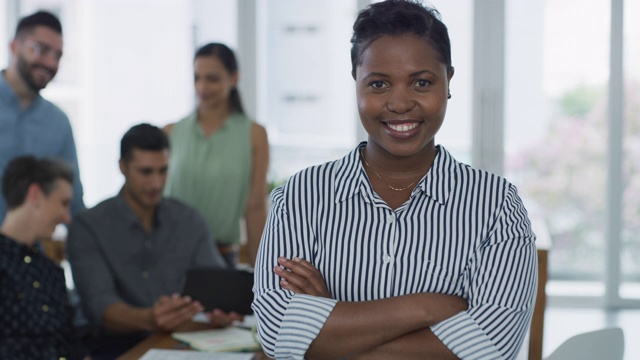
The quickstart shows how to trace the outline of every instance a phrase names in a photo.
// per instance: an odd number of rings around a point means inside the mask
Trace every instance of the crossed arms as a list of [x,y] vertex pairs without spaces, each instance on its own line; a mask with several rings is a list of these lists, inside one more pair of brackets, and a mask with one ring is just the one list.
[[[337,302],[319,334],[310,345],[306,355],[308,359],[351,358],[360,356],[367,359],[406,358],[419,358],[458,359],[430,330],[429,327],[458,313],[467,309],[467,301],[457,296],[432,293],[418,293],[398,297],[362,302]],[[278,266],[273,270],[283,279],[280,283],[283,288],[297,293],[327,298],[332,298],[320,272],[306,260],[280,258],[279,262],[282,267]]]
[[[406,245],[401,254],[420,254],[395,258],[396,263],[387,264],[375,240],[382,237],[364,238],[358,234],[351,236],[354,220],[340,228],[341,238],[325,237],[326,229],[314,222],[315,216],[300,215],[300,208],[292,208],[279,190],[274,191],[274,203],[262,241],[256,269],[255,301],[253,305],[258,321],[258,332],[267,355],[283,358],[339,358],[346,357],[389,358],[393,357],[416,358],[511,359],[516,356],[528,327],[533,309],[536,289],[536,250],[529,222],[514,189],[510,188],[486,233],[453,239],[447,245],[432,238],[401,239]],[[439,253],[419,247],[418,242],[450,247],[459,244],[467,249],[457,265],[445,267],[453,258],[437,257]],[[479,242],[466,244],[464,238],[477,238]],[[380,229],[386,220],[384,216],[377,223]],[[305,211],[315,211],[316,207],[308,207]],[[306,260],[293,260],[297,255]]]

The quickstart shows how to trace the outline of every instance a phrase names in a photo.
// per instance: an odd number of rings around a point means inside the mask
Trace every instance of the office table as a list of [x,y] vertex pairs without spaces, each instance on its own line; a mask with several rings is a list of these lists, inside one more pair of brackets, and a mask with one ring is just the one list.
[[[143,356],[149,349],[163,349],[186,350],[190,350],[189,346],[171,337],[171,333],[157,333],[151,335],[147,338],[139,343],[134,347],[118,358],[118,360],[136,360]],[[259,352],[255,353],[254,360],[263,360],[270,359],[263,353]]]

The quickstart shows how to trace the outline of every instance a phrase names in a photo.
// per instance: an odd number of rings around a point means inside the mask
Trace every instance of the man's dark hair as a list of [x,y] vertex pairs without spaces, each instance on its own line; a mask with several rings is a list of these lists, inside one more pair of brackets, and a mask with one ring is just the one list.
[[145,123],[131,127],[126,133],[125,133],[121,141],[120,158],[122,161],[127,162],[132,158],[134,149],[154,151],[161,151],[165,149],[169,149],[169,142],[166,134],[158,127]]
[[73,184],[74,173],[72,167],[66,163],[59,160],[44,158],[40,159],[33,156],[22,156],[13,159],[7,166],[2,178],[2,192],[7,204],[9,210],[15,209],[23,204],[26,198],[29,186],[34,183],[39,185],[43,192],[48,195],[55,189],[57,180],[61,179]]
[[[205,56],[210,56],[217,57],[231,76],[238,71],[238,66],[236,58],[232,50],[222,43],[210,43],[203,46],[197,50],[194,59]],[[241,98],[237,87],[235,87],[231,90],[229,99],[230,105],[233,111],[244,114]]]
[[59,20],[56,16],[49,12],[45,11],[39,11],[33,14],[22,18],[19,22],[15,34],[15,38],[22,38],[31,33],[32,33],[37,26],[43,26],[48,28],[62,35],[62,28],[61,24]]
[[351,51],[352,75],[355,80],[356,74],[356,67],[362,64],[362,54],[372,42],[385,35],[398,36],[405,34],[413,34],[423,38],[438,52],[441,62],[446,65],[448,74],[452,71],[450,42],[447,28],[441,20],[441,16],[436,9],[426,7],[417,1],[405,0],[387,0],[372,5],[360,12],[353,26],[353,35],[351,39],[352,47]]

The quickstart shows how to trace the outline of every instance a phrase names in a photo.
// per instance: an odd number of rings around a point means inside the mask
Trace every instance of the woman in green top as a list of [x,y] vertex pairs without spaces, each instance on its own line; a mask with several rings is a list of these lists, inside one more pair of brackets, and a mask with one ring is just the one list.
[[194,57],[194,81],[199,105],[194,112],[180,121],[164,127],[170,138],[171,148],[168,182],[164,194],[184,201],[198,209],[208,222],[212,234],[217,241],[219,250],[231,267],[235,265],[240,243],[240,218],[245,217],[249,265],[253,266],[266,219],[266,200],[267,192],[266,179],[269,157],[268,139],[265,129],[245,116],[237,88],[238,68],[234,53],[226,46],[219,43],[210,43],[199,49]]

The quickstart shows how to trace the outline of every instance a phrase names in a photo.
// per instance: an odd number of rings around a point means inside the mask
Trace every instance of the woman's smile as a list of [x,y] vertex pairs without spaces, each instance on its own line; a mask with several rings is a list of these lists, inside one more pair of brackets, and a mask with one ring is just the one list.
[[[411,34],[404,34],[399,36],[385,35],[373,41],[362,53],[362,62],[356,69],[356,87],[359,113],[361,121],[368,134],[370,145],[382,151],[390,160],[415,156],[422,157],[426,155],[431,158],[435,155],[435,136],[443,122],[446,111],[449,82],[453,73],[447,73],[447,66],[442,62],[438,53],[424,38]],[[369,155],[375,157],[375,152]]]

